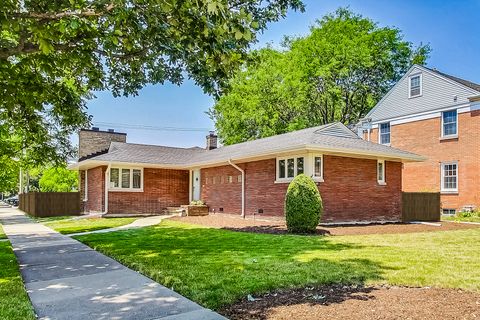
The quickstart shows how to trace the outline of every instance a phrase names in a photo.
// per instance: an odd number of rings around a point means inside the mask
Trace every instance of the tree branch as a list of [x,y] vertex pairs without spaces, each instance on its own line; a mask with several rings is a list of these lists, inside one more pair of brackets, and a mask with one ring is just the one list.
[[96,11],[93,9],[88,9],[83,10],[67,11],[55,13],[30,12],[14,12],[9,15],[13,18],[33,19],[46,20],[57,20],[68,17],[97,17],[102,16],[114,9],[115,5],[111,3],[102,10],[100,11]]

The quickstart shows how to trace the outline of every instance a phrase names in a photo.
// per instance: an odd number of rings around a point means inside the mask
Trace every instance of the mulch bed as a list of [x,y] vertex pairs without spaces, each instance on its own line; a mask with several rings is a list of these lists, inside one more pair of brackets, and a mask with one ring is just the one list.
[[[187,217],[175,217],[171,219],[183,222],[202,225],[207,227],[220,228],[235,231],[274,234],[286,234],[287,230],[284,220],[279,218],[267,218],[263,217],[255,220],[251,218],[244,219],[237,215],[223,214],[212,214],[207,216]],[[437,226],[422,224],[405,224],[401,223],[395,224],[378,224],[345,226],[319,226],[317,229],[317,234],[322,235],[355,235],[378,234],[392,234],[407,233],[426,232],[456,230],[478,228],[480,225],[449,222],[441,221],[441,226]]]
[[250,301],[246,298],[218,311],[223,315],[232,320],[267,320],[338,319],[480,319],[480,294],[455,289],[421,288],[378,286],[371,287],[355,286],[331,285],[333,286],[310,287],[299,289],[280,290],[254,297],[255,301]]

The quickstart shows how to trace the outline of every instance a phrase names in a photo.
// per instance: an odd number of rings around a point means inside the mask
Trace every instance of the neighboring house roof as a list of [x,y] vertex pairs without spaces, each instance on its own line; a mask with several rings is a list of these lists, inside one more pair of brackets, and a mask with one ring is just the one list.
[[333,123],[269,137],[221,147],[211,150],[206,150],[198,148],[180,148],[113,142],[108,153],[74,164],[71,168],[81,168],[83,163],[92,162],[97,163],[130,163],[147,164],[177,168],[189,168],[212,165],[231,161],[245,161],[259,157],[270,158],[282,153],[301,150],[313,150],[341,155],[379,157],[404,161],[421,161],[425,159],[421,156],[408,152],[363,140],[341,123]]
[[453,76],[439,71],[435,69],[428,68],[424,67],[427,69],[437,74],[447,78],[463,85],[479,92],[480,94],[480,84],[474,83],[470,81]]
[[[413,65],[409,70],[370,111],[364,118],[377,122],[436,110],[443,107],[449,107],[458,104],[464,104],[469,102],[469,98],[480,94],[480,85],[476,84],[472,82],[449,75],[436,70],[417,65]],[[423,80],[422,97],[408,98],[408,77],[421,71]],[[453,100],[454,95],[458,97],[458,102]]]

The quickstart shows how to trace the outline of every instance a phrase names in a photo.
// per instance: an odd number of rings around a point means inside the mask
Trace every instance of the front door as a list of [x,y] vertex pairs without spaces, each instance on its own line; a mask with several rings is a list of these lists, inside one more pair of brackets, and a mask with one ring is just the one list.
[[200,200],[200,169],[197,169],[192,171],[192,195],[193,199],[191,200]]

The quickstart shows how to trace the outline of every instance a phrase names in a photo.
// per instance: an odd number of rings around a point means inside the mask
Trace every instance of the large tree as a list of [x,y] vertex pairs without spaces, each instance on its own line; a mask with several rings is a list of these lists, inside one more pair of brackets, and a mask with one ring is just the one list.
[[85,102],[95,90],[111,90],[115,96],[135,94],[146,84],[161,84],[168,81],[179,85],[185,77],[191,78],[208,93],[217,95],[226,84],[226,79],[245,61],[250,45],[256,41],[256,34],[266,28],[267,23],[283,17],[289,8],[304,10],[300,0],[82,0],[2,0],[0,4],[0,126],[0,154],[21,159],[26,158],[31,162],[38,163],[64,159],[73,154],[68,135],[89,123],[90,119],[86,111]]
[[78,173],[70,170],[64,167],[52,167],[43,171],[41,177],[39,181],[39,187],[41,192],[70,192],[78,190]]
[[229,90],[218,99],[209,113],[214,120],[220,136],[225,145],[273,135],[307,127],[338,121],[348,124],[355,123],[369,111],[375,104],[407,70],[413,64],[424,64],[430,51],[429,46],[422,45],[416,46],[404,40],[400,29],[389,27],[381,27],[371,20],[346,9],[338,9],[335,13],[326,15],[313,26],[309,35],[304,37],[286,38],[283,44],[283,50],[274,50],[270,46],[252,53],[254,61],[248,64],[232,78]]

